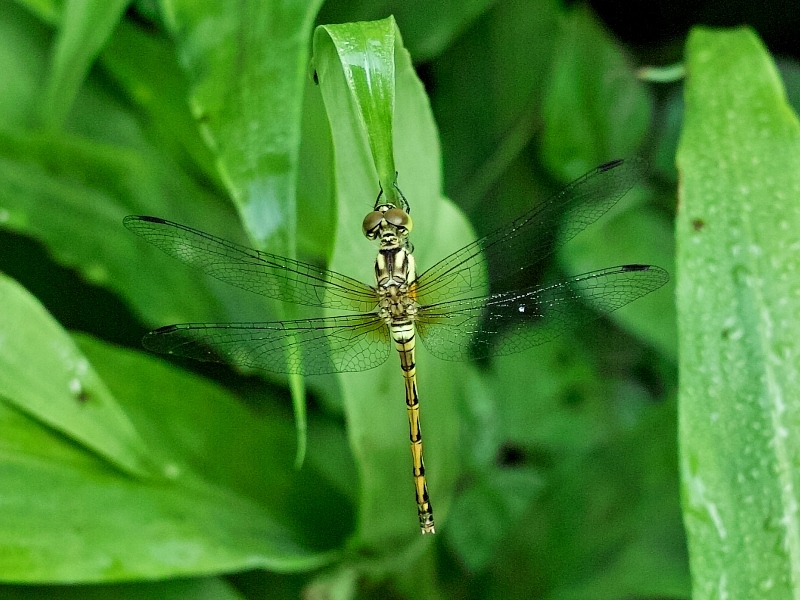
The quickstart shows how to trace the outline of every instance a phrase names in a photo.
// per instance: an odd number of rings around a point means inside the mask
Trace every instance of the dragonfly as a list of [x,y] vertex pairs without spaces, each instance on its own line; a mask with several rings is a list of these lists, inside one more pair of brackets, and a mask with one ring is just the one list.
[[[573,276],[556,283],[503,291],[503,282],[534,266],[609,211],[642,178],[647,164],[640,158],[610,161],[592,170],[508,224],[450,254],[418,275],[410,239],[412,224],[408,202],[400,191],[395,205],[381,192],[361,226],[366,238],[378,242],[374,285],[367,284],[337,272],[277,255],[245,247],[181,224],[150,216],[127,216],[123,225],[165,253],[217,279],[268,298],[345,313],[335,316],[271,322],[175,324],[153,330],[142,339],[144,347],[154,352],[275,372],[309,375],[361,371],[378,367],[388,359],[393,344],[399,354],[410,434],[415,496],[421,534],[436,533],[424,464],[415,352],[417,333],[431,355],[443,360],[460,361],[514,353],[551,341],[573,326],[616,310],[666,284],[668,272],[654,265],[626,264]],[[487,282],[502,291],[485,292]],[[594,311],[576,311],[588,302]],[[516,264],[509,257],[524,257]]]

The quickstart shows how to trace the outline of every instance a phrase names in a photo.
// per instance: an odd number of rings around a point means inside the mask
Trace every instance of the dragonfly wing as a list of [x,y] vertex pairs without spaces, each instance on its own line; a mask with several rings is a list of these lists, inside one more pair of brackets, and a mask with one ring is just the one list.
[[[492,281],[498,283],[524,268],[534,265],[571,239],[610,210],[641,177],[646,169],[646,162],[637,157],[604,164],[574,181],[561,191],[501,228],[451,254],[428,269],[417,278],[416,292],[419,302],[424,305],[443,302],[485,287],[487,270]],[[509,257],[525,257],[522,263],[512,262]],[[560,230],[553,225],[560,222],[566,223]]]
[[[445,360],[461,360],[516,353],[558,338],[570,327],[591,321],[603,314],[609,313],[663,286],[669,279],[666,271],[658,267],[647,265],[624,265],[583,274],[550,286],[529,288],[525,290],[495,294],[488,297],[449,301],[421,308],[416,319],[417,328],[425,346],[433,355]],[[585,302],[592,306],[595,312],[574,310]]]
[[271,298],[297,304],[366,313],[374,309],[377,303],[376,292],[372,287],[344,275],[312,265],[245,247],[180,224],[154,217],[144,216],[128,216],[122,221],[129,230],[145,239],[169,255],[220,280],[246,290]]
[[143,338],[143,344],[148,350],[205,361],[217,362],[280,373],[296,373],[310,375],[339,372],[361,371],[376,367],[385,362],[391,350],[388,327],[376,314],[363,314],[281,322],[214,324],[216,323],[196,323],[172,325],[160,328],[149,333]]

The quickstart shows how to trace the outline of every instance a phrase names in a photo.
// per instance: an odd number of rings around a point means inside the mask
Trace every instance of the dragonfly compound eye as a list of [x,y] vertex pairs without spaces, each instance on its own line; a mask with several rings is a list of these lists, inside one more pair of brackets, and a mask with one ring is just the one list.
[[365,236],[369,239],[376,239],[378,232],[378,228],[384,216],[380,211],[371,211],[364,219],[362,225],[362,230]]
[[387,222],[397,227],[397,228],[405,230],[405,233],[410,232],[413,224],[410,216],[404,211],[398,208],[391,208],[384,213],[383,218],[385,218]]

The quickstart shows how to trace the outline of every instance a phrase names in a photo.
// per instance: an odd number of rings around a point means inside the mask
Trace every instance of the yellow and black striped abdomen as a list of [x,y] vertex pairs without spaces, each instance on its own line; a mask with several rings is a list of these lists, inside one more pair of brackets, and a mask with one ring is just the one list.
[[423,534],[435,532],[432,506],[429,497],[425,473],[419,410],[419,401],[417,389],[415,355],[415,329],[411,318],[400,322],[396,322],[391,325],[391,333],[399,354],[404,378],[406,403],[409,426],[415,491],[420,527]]

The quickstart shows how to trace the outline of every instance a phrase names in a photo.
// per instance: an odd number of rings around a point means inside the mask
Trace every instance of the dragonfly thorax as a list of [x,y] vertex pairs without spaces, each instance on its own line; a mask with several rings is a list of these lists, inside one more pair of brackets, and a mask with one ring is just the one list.
[[379,302],[379,315],[389,324],[413,318],[419,308],[411,291],[416,278],[414,257],[406,247],[383,247],[379,250],[375,265],[375,269]]

